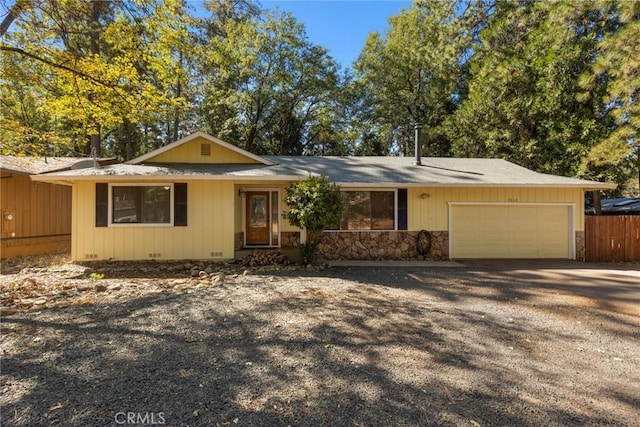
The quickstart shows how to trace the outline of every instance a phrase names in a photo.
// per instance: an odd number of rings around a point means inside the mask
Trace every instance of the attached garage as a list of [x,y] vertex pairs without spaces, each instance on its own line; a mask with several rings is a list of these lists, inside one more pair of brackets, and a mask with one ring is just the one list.
[[470,203],[449,203],[449,229],[450,257],[456,259],[482,258],[489,259],[493,258],[500,259],[516,258],[575,259],[575,243],[572,204],[492,204]]

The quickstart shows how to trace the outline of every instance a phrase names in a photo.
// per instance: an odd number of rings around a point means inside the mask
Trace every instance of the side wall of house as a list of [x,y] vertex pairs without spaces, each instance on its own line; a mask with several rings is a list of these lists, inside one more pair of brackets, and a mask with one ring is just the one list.
[[415,230],[447,231],[449,226],[448,221],[448,202],[475,202],[498,203],[575,203],[574,216],[575,231],[584,231],[584,193],[582,189],[570,188],[537,188],[507,187],[474,187],[442,188],[424,187],[424,188],[408,188],[408,229]]
[[73,221],[72,260],[77,261],[104,260],[137,260],[154,259],[161,260],[184,259],[232,259],[234,255],[234,184],[229,181],[187,181],[187,226],[160,226],[136,224],[122,225],[110,225],[106,227],[95,227],[96,192],[96,182],[88,181],[80,181],[74,186],[73,197],[74,206]]
[[69,250],[71,239],[71,188],[66,186],[33,181],[27,176],[12,174],[4,174],[0,179],[0,192],[1,234],[0,257],[4,258],[64,251]]
[[[434,259],[449,259],[449,203],[486,203],[509,204],[574,204],[573,223],[575,234],[575,259],[584,259],[584,213],[583,190],[572,188],[523,188],[489,187],[485,188],[473,187],[447,188],[437,187],[408,188],[407,197],[407,207],[408,231],[353,231],[325,232],[320,249],[322,256],[326,259],[394,259],[401,260],[429,258]],[[428,232],[429,248],[428,255],[423,256],[418,245],[418,234],[422,229]]]

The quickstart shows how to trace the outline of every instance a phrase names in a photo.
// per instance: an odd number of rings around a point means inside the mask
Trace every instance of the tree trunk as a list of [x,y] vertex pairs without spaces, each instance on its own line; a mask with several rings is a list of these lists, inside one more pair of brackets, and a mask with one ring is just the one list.
[[[90,50],[92,55],[99,55],[100,53],[99,39],[100,39],[99,31],[100,4],[100,0],[92,0],[91,7],[91,20],[90,25],[91,29],[90,36]],[[90,139],[91,155],[97,157],[102,157],[101,146],[101,138],[100,133],[101,127],[99,122],[95,119],[93,119],[91,125],[95,133],[91,135]],[[89,99],[91,103],[95,102],[94,94],[90,94]]]
[[600,196],[600,191],[598,190],[594,190],[596,191],[592,191],[593,198],[593,202],[595,213],[595,215],[599,215],[598,216],[602,215],[601,203]]

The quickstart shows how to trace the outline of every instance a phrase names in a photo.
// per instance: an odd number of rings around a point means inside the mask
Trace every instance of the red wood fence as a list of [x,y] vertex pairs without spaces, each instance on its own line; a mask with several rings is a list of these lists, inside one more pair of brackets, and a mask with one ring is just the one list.
[[585,227],[586,261],[604,261],[608,262],[613,261],[640,261],[640,216],[585,216]]

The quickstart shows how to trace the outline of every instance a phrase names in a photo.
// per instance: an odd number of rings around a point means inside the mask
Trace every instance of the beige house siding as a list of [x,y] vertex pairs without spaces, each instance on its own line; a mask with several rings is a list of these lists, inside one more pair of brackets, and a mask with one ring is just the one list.
[[[233,164],[257,164],[259,162],[232,150],[214,143],[202,137],[198,137],[172,149],[161,153],[146,160],[145,163],[178,163]],[[211,154],[204,156],[201,153],[201,144],[209,145]]]
[[77,261],[97,260],[192,259],[232,259],[234,255],[234,187],[232,181],[188,181],[188,219],[186,227],[156,226],[136,224],[95,227],[95,181],[78,181],[73,188],[73,202],[74,206],[72,222],[72,260]]
[[582,189],[576,188],[535,187],[455,187],[451,188],[443,187],[420,187],[408,189],[408,230],[447,231],[449,228],[449,218],[448,203],[457,202],[514,203],[566,203],[575,204],[574,219],[575,231],[584,231],[584,193]]

